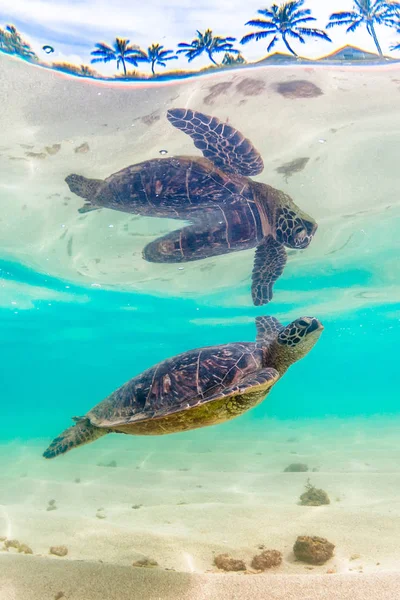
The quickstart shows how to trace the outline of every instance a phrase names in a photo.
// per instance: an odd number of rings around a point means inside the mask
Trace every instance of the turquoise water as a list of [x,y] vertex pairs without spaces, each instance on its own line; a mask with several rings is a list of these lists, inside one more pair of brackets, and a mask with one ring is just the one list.
[[[71,296],[68,302],[53,300],[33,300],[30,310],[1,309],[3,391],[4,397],[2,439],[51,437],[69,424],[70,417],[83,414],[115,389],[140,372],[158,362],[188,349],[234,341],[253,341],[255,336],[254,317],[268,311],[246,307],[223,307],[219,305],[229,294],[215,296],[201,295],[198,299],[164,298],[154,296],[85,288],[3,261],[0,266],[4,290],[9,282],[18,282],[28,291],[30,286],[56,292],[68,291]],[[366,308],[341,315],[318,315],[326,328],[317,345],[305,359],[291,368],[263,404],[240,418],[244,421],[261,420],[269,417],[288,420],[399,413],[396,374],[398,360],[394,348],[398,337],[399,319],[394,314],[400,307],[400,303]],[[369,273],[359,268],[329,276],[329,282],[320,274],[312,278],[294,277],[281,283],[281,288],[300,290],[307,288],[318,295],[319,289],[351,286],[368,283]],[[293,310],[300,316],[307,312],[299,303],[279,304],[279,285],[275,300],[267,309],[273,314]],[[229,423],[220,427],[222,436]],[[23,292],[18,302],[25,301]]]
[[[77,579],[75,568],[85,565],[91,583],[100,560],[115,590],[120,576],[112,567],[126,568],[133,582],[142,577],[131,565],[145,556],[158,561],[160,582],[166,570],[200,574],[206,578],[218,575],[213,557],[225,551],[249,564],[262,545],[283,553],[279,576],[325,574],[329,568],[346,575],[360,566],[352,556],[361,554],[366,574],[399,571],[399,441],[398,344],[400,329],[400,266],[398,154],[400,127],[398,106],[399,68],[395,65],[370,67],[318,66],[253,67],[244,72],[226,70],[184,81],[127,83],[83,80],[0,55],[0,104],[7,100],[8,114],[0,113],[0,369],[1,389],[0,456],[5,461],[0,480],[0,535],[32,546],[33,557],[0,547],[0,562],[12,564],[29,579],[29,564],[53,574],[54,565],[69,564],[62,574]],[[166,436],[110,435],[48,461],[41,455],[55,437],[122,385],[159,362],[195,348],[256,340],[255,318],[271,314],[286,325],[303,315],[318,318],[325,328],[311,352],[290,367],[263,402],[230,422]],[[183,108],[220,120],[219,131],[236,133],[224,157],[227,172],[241,143],[248,151],[253,186],[235,171],[226,177],[200,161],[205,140],[191,139],[167,111]],[[305,534],[325,537],[337,546],[330,562],[311,571],[292,554],[296,538]],[[274,284],[272,301],[260,306],[252,284],[253,265],[270,266],[271,246],[279,254],[286,243],[287,263]],[[298,504],[308,478],[329,495],[330,505],[311,507]],[[130,177],[117,183],[118,194],[104,191],[103,180],[129,167]],[[169,194],[170,179],[153,167],[166,157],[178,184]],[[156,247],[167,262],[149,262],[143,248]],[[138,182],[136,164],[145,162],[152,181]],[[64,544],[69,552],[58,564],[48,549]],[[281,204],[296,214],[279,223]],[[284,239],[284,225],[293,217],[292,236]],[[201,186],[191,185],[192,170],[201,176]],[[291,463],[306,465],[307,471],[286,470]],[[57,584],[60,571],[51,597],[69,586]],[[133,208],[123,204],[127,197],[137,202]],[[193,155],[191,169],[182,168]],[[198,251],[202,260],[189,260]]]

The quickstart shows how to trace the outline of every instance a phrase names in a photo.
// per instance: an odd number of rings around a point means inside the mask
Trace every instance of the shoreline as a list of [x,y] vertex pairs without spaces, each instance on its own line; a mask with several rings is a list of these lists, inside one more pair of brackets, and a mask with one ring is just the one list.
[[[0,58],[4,56],[21,61],[31,66],[59,74],[74,79],[79,79],[97,84],[115,85],[119,88],[126,86],[139,88],[147,86],[151,88],[163,85],[168,85],[187,81],[197,77],[202,78],[211,77],[215,75],[238,73],[260,69],[270,68],[274,70],[290,68],[311,69],[317,68],[330,69],[356,69],[360,71],[377,69],[389,70],[393,67],[399,66],[400,58],[385,56],[381,59],[377,54],[377,59],[365,60],[353,60],[331,61],[324,55],[319,59],[308,59],[304,57],[298,57],[298,60],[279,61],[274,63],[270,57],[260,59],[256,62],[235,66],[229,66],[205,67],[196,71],[191,71],[179,74],[172,72],[166,74],[160,73],[156,77],[128,78],[130,77],[84,76],[55,67],[50,64],[35,63],[20,56],[0,51]],[[339,48],[336,52],[344,48]]]
[[325,577],[310,575],[297,575],[287,576],[278,574],[246,576],[242,575],[206,574],[202,575],[163,571],[159,569],[124,567],[114,565],[34,557],[4,556],[0,557],[0,600],[51,600],[63,598],[67,600],[102,600],[106,597],[110,600],[206,600],[212,599],[225,600],[295,600],[313,598],[323,600],[395,600],[400,588],[400,574],[390,572],[377,575],[332,575]]

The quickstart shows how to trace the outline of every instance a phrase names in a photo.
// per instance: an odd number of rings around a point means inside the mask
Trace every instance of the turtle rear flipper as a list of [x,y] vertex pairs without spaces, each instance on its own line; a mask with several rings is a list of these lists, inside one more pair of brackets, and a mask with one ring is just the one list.
[[262,158],[251,142],[233,127],[220,121],[216,117],[212,117],[199,112],[188,109],[170,109],[167,113],[167,117],[171,124],[187,134],[193,139],[195,146],[201,150],[204,156],[225,172],[248,176],[260,174],[264,167]]
[[257,247],[256,251],[253,271],[252,276],[252,296],[254,305],[258,306],[266,304],[272,299],[272,291],[273,285],[282,273],[287,259],[286,252],[284,246],[274,239],[272,235],[267,235]]
[[93,426],[88,418],[78,418],[74,417],[75,425],[65,430],[56,438],[52,441],[50,445],[43,454],[44,457],[50,459],[66,452],[76,447],[89,443],[106,434],[109,433],[109,430]]

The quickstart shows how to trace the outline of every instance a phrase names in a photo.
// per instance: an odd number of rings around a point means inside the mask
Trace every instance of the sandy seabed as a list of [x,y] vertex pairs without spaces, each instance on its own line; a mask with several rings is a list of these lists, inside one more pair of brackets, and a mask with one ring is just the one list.
[[[0,552],[0,600],[52,600],[63,597],[73,600],[97,598],[199,599],[208,598],[292,600],[389,599],[400,597],[400,482],[398,420],[364,419],[293,422],[266,421],[243,428],[236,424],[221,434],[222,426],[164,438],[144,438],[109,436],[51,462],[40,458],[47,441],[3,443],[0,449],[3,468],[0,480],[0,535],[29,545],[34,555],[21,555],[11,548]],[[263,573],[222,573],[213,564],[214,556],[225,552],[250,564],[260,545],[283,552],[282,566]],[[312,566],[295,560],[292,548],[297,535],[318,535],[335,544],[334,556],[322,566]],[[298,501],[308,479],[328,493],[331,503],[325,506],[301,506]],[[158,568],[133,567],[132,563],[145,557],[158,561]],[[307,464],[309,471],[300,473],[283,472],[293,462]],[[69,549],[66,557],[50,556],[49,547],[63,545]],[[46,510],[52,500],[56,510]]]

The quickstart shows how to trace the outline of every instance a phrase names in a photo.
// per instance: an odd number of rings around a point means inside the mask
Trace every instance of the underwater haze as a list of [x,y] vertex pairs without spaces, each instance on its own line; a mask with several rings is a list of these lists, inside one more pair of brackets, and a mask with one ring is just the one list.
[[[400,135],[397,9],[389,6],[385,23],[377,26],[385,57],[367,28],[361,35],[362,57],[357,48],[326,61],[315,58],[327,51],[333,31],[323,21],[306,25],[319,28],[307,60],[290,53],[280,37],[272,61],[257,62],[255,40],[241,39],[252,28],[232,24],[235,41],[210,57],[219,63],[203,72],[184,73],[183,53],[164,55],[168,76],[158,77],[163,65],[131,49],[132,62],[118,62],[118,76],[127,65],[127,77],[111,77],[107,49],[91,55],[86,44],[73,46],[78,32],[71,6],[70,39],[59,44],[51,12],[41,26],[27,23],[30,7],[17,10],[13,22],[25,32],[24,44],[9,28],[0,39],[0,293],[1,352],[0,600],[139,598],[157,599],[248,598],[299,598],[344,599],[391,598],[400,584],[400,507],[398,345],[400,329],[399,152]],[[70,452],[46,461],[42,454],[72,425]],[[154,434],[157,418],[166,433],[172,422],[178,431],[167,435],[117,435],[112,427],[134,434],[132,422]],[[103,75],[71,69],[91,56],[102,57]],[[134,377],[134,381],[94,415],[84,415]],[[53,53],[69,67],[58,68],[45,60]],[[7,23],[13,8],[0,0]],[[348,41],[343,29],[333,52]],[[247,19],[255,19],[258,8],[251,3]],[[77,438],[80,427],[88,437],[85,445]],[[231,62],[251,47],[245,61]],[[106,24],[95,21],[99,31],[107,33]],[[111,433],[97,440],[101,426]],[[147,375],[145,370],[173,358]],[[297,11],[313,7],[297,1]],[[189,41],[176,46],[188,53]]]

